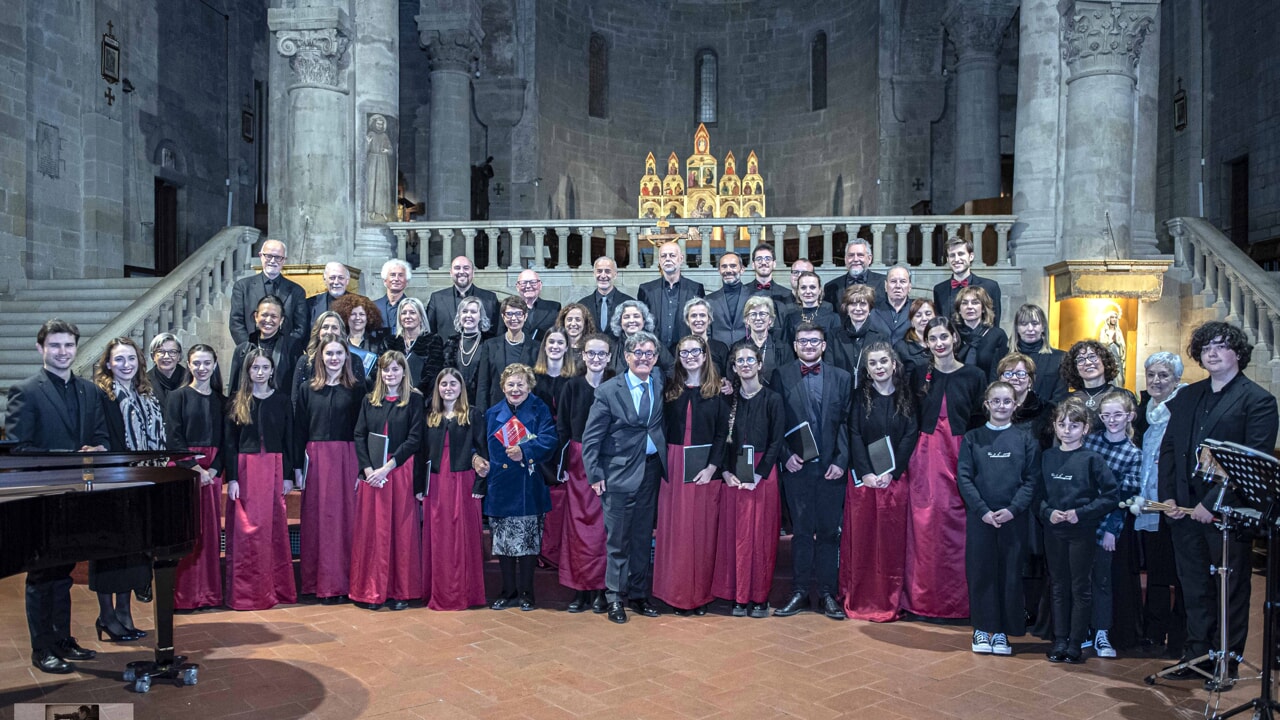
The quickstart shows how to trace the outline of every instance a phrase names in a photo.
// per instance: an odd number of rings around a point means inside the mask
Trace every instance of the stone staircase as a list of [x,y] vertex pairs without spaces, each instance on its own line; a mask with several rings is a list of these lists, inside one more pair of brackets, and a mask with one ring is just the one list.
[[158,278],[112,278],[108,279],[39,280],[28,282],[28,286],[0,299],[0,385],[0,412],[7,402],[7,390],[10,385],[35,373],[40,367],[40,358],[35,345],[36,334],[44,321],[56,316],[75,324],[81,332],[81,343],[97,334],[106,324],[131,305],[144,293],[158,282]]

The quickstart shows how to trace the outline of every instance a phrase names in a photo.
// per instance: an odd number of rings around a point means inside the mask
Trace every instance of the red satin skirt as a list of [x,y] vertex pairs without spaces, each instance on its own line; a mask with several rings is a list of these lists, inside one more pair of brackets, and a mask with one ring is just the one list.
[[909,508],[906,539],[906,560],[904,578],[903,609],[918,615],[939,618],[963,618],[969,615],[967,582],[965,568],[966,513],[956,482],[959,444],[963,438],[951,434],[948,418],[942,415],[933,434],[922,433],[904,477],[908,483]]
[[361,481],[356,489],[355,523],[353,531],[349,597],[352,601],[379,604],[389,599],[407,600],[422,596],[421,532],[419,528],[418,505],[413,490],[413,475],[414,459],[410,458],[406,464],[393,469],[383,487],[375,487]]
[[776,465],[768,476],[763,477],[753,491],[723,485],[713,583],[713,595],[740,604],[768,602],[775,569],[781,519],[778,476]]
[[341,441],[313,441],[306,444],[306,451],[310,459],[309,471],[302,497],[300,513],[300,556],[302,593],[321,597],[348,595],[352,531],[355,507],[355,483],[359,472],[354,443]]
[[574,590],[596,590],[605,588],[606,548],[606,535],[600,498],[589,484],[582,459],[582,448],[579,442],[572,440],[566,453],[566,481],[563,485],[565,510],[558,561],[559,583]]
[[[424,519],[422,531],[422,597],[427,600],[427,607],[434,610],[454,611],[485,604],[484,589],[481,500],[471,497],[476,474],[469,470],[462,472],[446,471],[431,475],[427,493],[424,499]],[[448,439],[446,435],[440,469],[451,467]]]
[[282,457],[277,453],[260,452],[238,455],[239,499],[227,503],[227,560],[226,605],[234,610],[264,610],[281,603],[295,603],[297,599],[283,490]]
[[889,622],[899,619],[903,602],[908,514],[908,485],[905,477],[901,477],[882,489],[847,485],[840,550],[839,591],[846,614],[851,618],[875,622]]
[[563,528],[567,514],[566,501],[566,489],[564,483],[558,483],[548,488],[550,497],[551,509],[544,516],[543,532],[540,555],[544,560],[552,564],[558,564],[561,551],[561,545],[563,537]]
[[[182,610],[221,606],[223,599],[221,569],[220,565],[222,516],[221,503],[223,483],[221,477],[217,477],[210,484],[199,487],[198,514],[199,533],[196,540],[196,546],[190,554],[181,559],[177,567],[174,590],[174,608]],[[218,447],[190,447],[191,451],[205,455],[196,461],[201,468],[208,469],[217,457]]]
[[722,482],[717,480],[702,486],[684,482],[683,445],[668,445],[667,481],[662,483],[658,498],[652,595],[676,609],[693,609],[711,602],[714,598],[712,583],[716,554],[717,532]]

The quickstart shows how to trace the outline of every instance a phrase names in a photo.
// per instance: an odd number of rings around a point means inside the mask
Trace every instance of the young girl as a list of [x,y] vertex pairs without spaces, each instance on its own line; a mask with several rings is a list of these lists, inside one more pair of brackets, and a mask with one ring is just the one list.
[[461,610],[485,604],[481,505],[475,469],[487,453],[482,412],[469,406],[462,374],[456,368],[446,368],[437,375],[427,416],[424,444],[415,476],[415,494],[423,502],[424,518],[422,537],[423,595],[428,608],[435,610]]
[[1008,636],[1024,636],[1026,628],[1022,573],[1028,534],[1029,512],[1036,486],[1042,483],[1039,443],[1022,427],[1013,425],[1012,419],[1016,405],[1016,392],[1010,384],[998,380],[987,387],[984,404],[989,418],[986,424],[966,433],[959,452],[957,483],[967,510],[965,566],[968,580],[970,615],[973,628],[972,652],[1012,655]]
[[204,457],[177,463],[195,470],[200,480],[199,535],[195,549],[180,561],[177,570],[174,591],[175,609],[190,610],[216,607],[222,603],[223,595],[220,569],[222,518],[220,504],[223,494],[225,401],[222,391],[216,353],[210,345],[198,344],[189,349],[186,362],[191,376],[189,384],[172,392],[168,397],[165,416],[168,429],[168,449],[173,452],[196,452]]
[[[542,338],[536,362],[533,369],[535,377],[534,394],[542,400],[550,410],[554,421],[557,415],[557,404],[560,392],[569,378],[582,373],[581,359],[571,352],[571,341],[567,329],[556,326],[546,331]],[[547,513],[544,524],[541,554],[538,560],[543,566],[554,566],[558,561],[563,530],[565,506],[565,489],[555,476],[558,468],[561,448],[557,447],[538,467],[538,471],[548,486],[551,500],[551,510]]]
[[1072,395],[1055,409],[1054,426],[1059,445],[1043,452],[1039,515],[1045,526],[1045,548],[1051,576],[1052,610],[1055,640],[1047,656],[1050,662],[1082,663],[1081,645],[1086,636],[1091,616],[1091,577],[1095,556],[1096,532],[1099,522],[1118,502],[1117,487],[1111,471],[1101,456],[1083,448],[1083,442],[1092,414],[1082,398]]
[[[361,405],[354,435],[358,463],[362,476],[356,487],[349,598],[364,609],[377,610],[385,602],[392,611],[408,608],[408,600],[421,595],[420,537],[416,504],[413,497],[414,459],[420,448],[423,424],[423,399],[414,385],[405,355],[394,350],[383,353],[378,362],[378,373],[374,388]],[[374,433],[385,435],[386,459],[370,451],[369,435]]]
[[255,346],[246,351],[238,388],[232,396],[225,429],[227,461],[226,605],[235,610],[263,610],[280,603],[295,603],[296,599],[284,495],[291,491],[294,467],[291,405],[289,395],[272,387],[274,366],[270,355]]
[[[1119,546],[1130,548],[1134,540],[1133,516],[1120,509],[1107,514],[1099,525],[1092,586],[1093,601],[1092,626],[1095,632],[1091,640],[1095,654],[1101,658],[1113,658],[1117,655],[1110,638],[1116,601],[1135,602],[1139,597],[1121,598],[1115,595],[1113,578],[1119,573],[1127,573],[1129,555],[1116,552]],[[1098,414],[1103,429],[1086,436],[1083,447],[1100,455],[1111,470],[1119,488],[1118,498],[1128,498],[1141,493],[1141,452],[1131,440],[1132,424],[1136,416],[1136,407],[1130,394],[1126,392],[1109,392],[1098,400]],[[1130,640],[1137,632],[1129,632]]]

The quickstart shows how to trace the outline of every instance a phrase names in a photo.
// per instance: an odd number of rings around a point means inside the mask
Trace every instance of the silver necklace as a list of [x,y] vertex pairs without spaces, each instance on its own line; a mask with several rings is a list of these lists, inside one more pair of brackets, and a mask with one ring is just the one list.
[[476,353],[480,344],[480,333],[475,333],[473,346],[469,351],[464,346],[468,336],[464,333],[459,336],[459,361],[463,367],[469,367],[473,361]]

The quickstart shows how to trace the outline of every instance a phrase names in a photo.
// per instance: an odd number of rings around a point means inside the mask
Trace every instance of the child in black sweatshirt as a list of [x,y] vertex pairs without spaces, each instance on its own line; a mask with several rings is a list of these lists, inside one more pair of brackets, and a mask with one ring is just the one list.
[[1118,504],[1118,490],[1113,474],[1101,456],[1083,448],[1083,441],[1093,416],[1082,400],[1070,397],[1055,409],[1054,428],[1059,444],[1043,453],[1039,513],[1045,527],[1045,548],[1052,581],[1051,590],[1053,623],[1055,640],[1047,656],[1050,662],[1078,663],[1083,661],[1080,645],[1087,635],[1091,618],[1091,581],[1098,523]]

